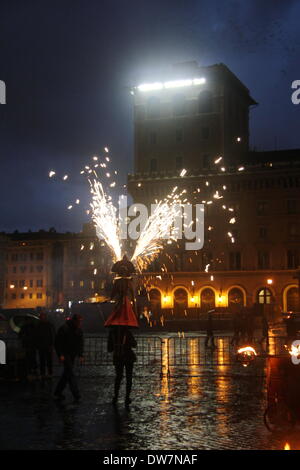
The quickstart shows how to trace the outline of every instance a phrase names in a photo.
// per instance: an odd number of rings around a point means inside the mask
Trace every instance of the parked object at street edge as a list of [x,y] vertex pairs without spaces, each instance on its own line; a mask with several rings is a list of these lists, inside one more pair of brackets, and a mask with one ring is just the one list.
[[108,340],[108,352],[113,353],[113,363],[115,367],[116,376],[115,378],[114,391],[113,404],[116,405],[118,400],[120,388],[123,376],[124,368],[126,372],[126,389],[125,406],[128,408],[131,402],[130,396],[132,385],[132,378],[134,362],[136,361],[136,356],[132,348],[136,348],[137,344],[133,335],[127,326],[115,326],[110,329]]
[[55,349],[58,356],[63,365],[63,371],[56,388],[54,395],[55,399],[62,400],[65,398],[63,394],[65,387],[69,384],[70,389],[74,398],[74,401],[78,402],[81,399],[74,371],[74,363],[77,356],[83,361],[83,357],[84,341],[81,326],[82,317],[75,313],[64,325],[59,328],[55,338]]
[[35,343],[38,353],[39,359],[40,375],[43,380],[46,376],[46,369],[47,367],[48,378],[52,377],[53,369],[53,351],[55,336],[55,330],[46,313],[42,312],[39,317],[41,321],[37,323],[34,331],[35,337]]

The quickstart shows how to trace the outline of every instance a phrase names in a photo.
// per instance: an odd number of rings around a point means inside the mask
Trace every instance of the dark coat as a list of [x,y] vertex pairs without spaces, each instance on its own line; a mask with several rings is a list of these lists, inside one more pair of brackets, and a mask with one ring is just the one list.
[[72,320],[68,320],[64,325],[60,327],[56,335],[55,340],[55,349],[58,356],[67,356],[69,355],[73,357],[78,356],[82,357],[84,348],[83,333],[81,328],[77,328],[74,324]]
[[128,328],[118,327],[114,327],[109,331],[108,346],[108,352],[113,352],[113,361],[114,365],[118,365],[124,363],[132,363],[136,361],[136,356],[132,349],[132,348],[136,348],[137,344],[134,337]]
[[50,322],[46,321],[40,321],[35,327],[34,333],[35,337],[35,344],[38,350],[39,349],[48,349],[53,348],[54,344],[55,336],[55,331],[54,327]]

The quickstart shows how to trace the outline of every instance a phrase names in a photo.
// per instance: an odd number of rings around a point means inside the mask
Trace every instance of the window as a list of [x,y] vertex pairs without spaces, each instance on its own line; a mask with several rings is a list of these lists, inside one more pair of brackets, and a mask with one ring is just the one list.
[[259,238],[264,239],[268,238],[267,237],[267,228],[265,227],[259,227]]
[[42,299],[43,297],[42,293],[37,293],[36,296],[37,299]]
[[80,283],[80,287],[84,287],[84,281],[82,280],[81,279],[79,285]]
[[262,216],[262,215],[266,215],[268,211],[268,202],[264,201],[258,201],[257,206],[257,215]]
[[15,265],[12,269],[12,272],[15,273],[17,272],[17,268]]
[[173,115],[176,116],[184,115],[186,112],[186,103],[185,96],[182,94],[178,94],[174,96],[173,101]]
[[33,261],[34,259],[34,253],[30,253],[30,260]]
[[156,172],[157,170],[157,159],[153,158],[150,161],[150,172]]
[[95,281],[91,281],[91,288],[94,289],[95,287]]
[[30,266],[30,271],[31,273],[34,272],[34,266]]
[[155,97],[151,97],[148,99],[147,106],[147,117],[150,119],[155,118],[159,118],[160,116],[160,102],[159,98]]
[[23,293],[21,293],[20,296],[21,299],[24,299],[25,298],[25,294]]
[[19,280],[19,287],[25,287],[25,280]]
[[29,287],[33,288],[33,280],[30,280],[29,283]]
[[73,288],[74,286],[74,281],[72,280],[70,280],[70,287]]
[[14,261],[18,261],[18,254],[12,254],[11,256],[11,260]]
[[26,272],[27,268],[26,266],[21,266],[20,269],[21,273],[22,273]]
[[183,130],[181,129],[176,129],[176,134],[175,132],[176,137],[174,138],[176,138],[176,142],[179,143],[183,142]]
[[270,266],[270,262],[269,253],[264,251],[259,251],[258,254],[258,269],[269,269]]
[[228,303],[229,307],[232,307],[243,306],[244,302],[244,298],[243,293],[240,288],[231,288],[228,294]]
[[266,288],[263,288],[259,290],[257,296],[257,300],[259,304],[271,304],[272,294],[270,290]]
[[11,296],[11,297],[14,301],[16,298],[16,293],[13,293]]
[[43,260],[44,255],[43,252],[40,252],[36,253],[36,260]]
[[41,272],[43,271],[43,265],[38,265],[40,266],[36,266],[36,271],[40,273]]
[[230,252],[229,255],[229,269],[232,270],[240,270],[241,268],[241,256],[240,252]]
[[29,295],[29,299],[32,299],[33,298],[33,294],[31,292]]
[[287,268],[290,269],[297,269],[299,265],[299,254],[298,250],[288,250],[287,253]]
[[207,127],[202,127],[201,132],[201,136],[202,140],[205,140],[209,139],[210,133],[210,129]]
[[205,288],[201,293],[201,310],[205,312],[206,312],[214,308],[215,308],[215,294],[213,290],[209,288]]
[[27,254],[21,253],[20,256],[20,261],[26,261],[27,259]]
[[37,280],[36,283],[36,287],[43,287],[43,280]]
[[289,288],[286,295],[287,303],[287,311],[292,311],[296,312],[299,311],[299,292],[298,288],[294,287],[290,287],[292,288]]
[[199,95],[198,101],[199,105],[199,113],[209,113],[213,111],[213,106],[212,93],[208,90],[203,90]]

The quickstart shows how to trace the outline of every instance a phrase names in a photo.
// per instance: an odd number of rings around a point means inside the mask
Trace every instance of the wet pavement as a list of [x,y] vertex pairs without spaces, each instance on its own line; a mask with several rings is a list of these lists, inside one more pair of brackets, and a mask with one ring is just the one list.
[[83,401],[79,404],[73,404],[71,394],[67,391],[65,403],[57,404],[51,399],[57,378],[42,384],[38,381],[30,383],[0,382],[0,449],[92,449],[115,450],[145,450],[262,449],[283,449],[287,442],[291,449],[300,449],[300,431],[296,427],[291,434],[272,434],[264,427],[263,416],[266,405],[265,361],[261,361],[245,369],[238,365],[232,365],[205,367],[177,367],[170,378],[166,376],[161,379],[159,374],[160,369],[154,366],[145,370],[140,367],[136,367],[132,395],[133,402],[128,412],[121,397],[117,409],[112,406],[111,401],[113,386],[113,376],[111,368],[82,375],[79,380]]

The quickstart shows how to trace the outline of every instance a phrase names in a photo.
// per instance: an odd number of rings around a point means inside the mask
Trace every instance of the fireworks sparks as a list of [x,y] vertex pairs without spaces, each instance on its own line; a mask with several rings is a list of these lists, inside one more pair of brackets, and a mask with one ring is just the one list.
[[118,260],[121,258],[121,246],[119,234],[119,228],[116,208],[112,203],[110,198],[105,192],[102,185],[99,181],[94,179],[93,181],[89,181],[92,195],[92,203],[90,204],[92,209],[92,219],[95,225],[98,238],[103,239],[112,251],[114,258]]
[[[174,229],[174,222],[178,214],[178,208],[189,201],[189,197],[196,201],[201,192],[206,199],[201,202],[207,206],[223,207],[225,219],[227,211],[231,213],[226,222],[228,224],[235,224],[237,220],[234,208],[227,205],[219,206],[218,201],[224,199],[224,192],[227,188],[223,181],[216,189],[215,183],[204,179],[202,183],[204,187],[184,188],[175,185],[166,198],[160,201],[156,201],[156,207],[148,219],[137,240],[132,259],[140,269],[145,269],[162,250],[165,243],[170,245],[177,240],[177,235]],[[104,241],[111,250],[114,258],[119,260],[122,256],[122,247],[120,235],[120,225],[119,215],[108,190],[117,188],[117,182],[113,180],[118,172],[111,167],[111,160],[108,147],[104,147],[104,155],[100,156],[95,155],[90,158],[92,162],[84,166],[80,172],[89,182],[92,196],[91,209],[84,211],[91,216],[96,228],[97,236]],[[220,172],[226,172],[222,156],[216,156],[214,162]],[[70,210],[79,205],[81,200],[76,197],[72,204],[68,205],[66,209]],[[225,229],[225,237],[229,237],[231,243],[235,243],[234,233]],[[204,272],[208,273],[209,268],[213,269],[213,259],[210,257],[210,263],[206,264]],[[217,233],[217,227],[209,225],[207,231]],[[182,169],[178,175],[182,178],[187,175],[187,169]],[[71,179],[67,173],[60,177],[63,181]],[[52,169],[48,174],[51,179],[57,173]],[[191,228],[192,222],[183,224],[184,228]],[[246,168],[239,166],[236,171],[241,172]],[[136,185],[139,189],[144,185],[138,181]],[[130,219],[126,219],[126,223],[130,222]],[[212,274],[209,279],[213,280]]]

